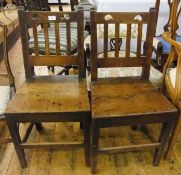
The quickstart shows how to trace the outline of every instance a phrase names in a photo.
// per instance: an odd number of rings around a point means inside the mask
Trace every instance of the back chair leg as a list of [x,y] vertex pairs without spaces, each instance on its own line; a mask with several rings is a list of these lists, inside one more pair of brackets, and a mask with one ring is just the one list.
[[84,154],[85,158],[86,166],[90,166],[90,118],[86,118],[83,123],[84,138]]
[[91,130],[92,134],[92,138],[91,151],[91,173],[96,173],[97,165],[97,159],[99,144],[99,135],[100,129],[96,121],[97,120],[92,120],[92,132]]
[[12,122],[7,122],[8,127],[13,141],[17,155],[22,168],[25,168],[27,165],[25,156],[24,149],[23,150],[20,146],[21,140],[18,127],[16,123],[14,123],[11,121]]
[[159,166],[160,161],[164,153],[167,143],[169,139],[170,133],[172,129],[173,122],[167,122],[169,123],[164,123],[162,127],[158,141],[158,142],[162,144],[155,150],[155,151],[153,159],[153,165],[155,166]]
[[175,144],[177,138],[181,130],[181,114],[180,114],[179,118],[174,127],[169,141],[167,149],[165,155],[165,159],[168,160],[170,158],[172,150]]

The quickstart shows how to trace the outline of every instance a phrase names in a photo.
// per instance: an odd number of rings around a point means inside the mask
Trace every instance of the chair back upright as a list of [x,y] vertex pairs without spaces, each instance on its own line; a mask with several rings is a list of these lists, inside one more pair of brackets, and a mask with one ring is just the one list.
[[[74,12],[56,12],[40,11],[42,12],[33,11],[27,12],[20,8],[18,12],[19,16],[21,33],[22,47],[24,60],[25,74],[27,80],[33,79],[33,72],[32,67],[37,66],[60,66],[73,65],[77,65],[79,69],[79,78],[85,78],[84,54],[83,45],[83,37],[84,32],[83,17],[83,11],[81,10]],[[72,54],[71,49],[72,44],[71,41],[71,26],[76,25],[77,35],[77,45],[78,45],[76,54]],[[44,55],[40,54],[40,46],[38,42],[38,29],[39,24],[43,25],[45,45],[43,46],[45,50],[43,54]],[[61,41],[60,35],[61,29],[60,25],[66,25],[66,40],[64,41],[67,45],[66,49],[66,53],[61,53],[60,43]],[[28,37],[27,27],[33,28],[32,29],[34,41],[34,52],[33,56],[29,51]],[[49,34],[49,26],[51,26],[54,25],[53,30],[54,28],[55,41],[52,41]],[[53,43],[56,47],[56,53],[50,52],[49,42],[55,42]]]
[[168,0],[169,10],[169,15],[168,20],[164,27],[164,32],[170,31],[172,33],[171,37],[174,39],[175,39],[177,35],[177,31],[179,27],[178,21],[179,15],[180,17],[181,7],[180,0]]
[[[180,105],[179,108],[181,107],[181,43],[180,43],[176,41],[171,38],[171,32],[166,32],[162,34],[162,36],[170,45],[171,43],[171,51],[169,55],[168,59],[164,67],[163,74],[164,79],[163,80],[163,87],[167,86],[166,87],[166,90],[169,97],[176,106]],[[173,68],[173,66],[176,62],[176,68]],[[168,73],[172,71],[173,73],[170,74]]]
[[[91,11],[91,65],[92,63],[91,70],[91,77],[92,81],[96,81],[98,76],[98,68],[122,67],[142,67],[142,78],[149,79],[150,68],[150,64],[152,53],[152,46],[154,34],[155,34],[157,17],[157,11],[155,8],[151,8],[149,12],[99,12]],[[113,57],[109,57],[108,50],[108,41],[109,25],[115,25],[115,46],[114,50],[115,53]],[[103,56],[98,58],[97,47],[97,38],[98,40],[97,31],[97,26],[101,24],[104,26],[104,33],[103,52]],[[136,42],[136,48],[134,53],[134,57],[131,53],[132,51],[132,45],[135,43],[132,43],[132,30],[135,26],[137,29],[136,39],[134,38]],[[121,49],[119,43],[121,31],[120,25],[124,25],[126,28],[126,33],[124,38],[125,43],[121,45]],[[145,27],[147,28],[146,33],[146,46],[145,53],[143,53],[143,45],[142,41],[144,36],[142,31]],[[124,50],[124,54],[120,55],[120,50]]]
[[[177,35],[177,31],[179,27],[179,18],[181,11],[181,0],[174,0],[171,5],[171,9],[170,24],[170,29],[162,34],[163,39],[167,41],[171,46],[171,50],[169,54],[168,58],[164,66],[163,72],[163,76],[164,78],[162,84],[162,89],[164,92],[166,87],[166,90],[173,103],[177,105],[177,106],[181,99],[181,54],[181,46],[180,42],[177,42],[176,39]],[[175,74],[171,76],[173,77],[168,77],[168,73],[170,69],[174,69],[175,66]],[[171,84],[171,80],[170,78],[174,79],[174,80]]]
[[[7,84],[10,85],[10,87],[11,87],[15,89],[15,82],[14,82],[14,76],[13,75],[10,67],[10,64],[9,64],[9,57],[8,57],[8,52],[7,52],[7,31],[9,31],[7,30],[7,26],[0,22],[0,27],[4,31],[2,32],[3,33],[1,37],[2,37],[2,46],[3,46],[3,59],[1,60],[0,65],[1,68],[4,70],[2,72],[0,71],[0,78],[2,78],[3,80],[2,81],[3,83],[2,84],[7,85]],[[6,80],[4,80],[4,77]],[[5,84],[4,84],[4,81],[5,81]],[[8,82],[6,80],[8,80]],[[2,66],[2,67],[1,67]],[[1,82],[0,83],[1,83]]]

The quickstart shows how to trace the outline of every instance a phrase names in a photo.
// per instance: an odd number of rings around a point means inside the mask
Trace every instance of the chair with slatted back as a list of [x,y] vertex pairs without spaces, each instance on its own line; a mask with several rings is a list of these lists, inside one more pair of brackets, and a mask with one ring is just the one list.
[[[1,41],[2,39],[3,47],[3,58],[0,63],[0,99],[0,121],[1,123],[5,121],[4,113],[5,109],[11,98],[13,94],[16,90],[15,87],[14,78],[10,68],[8,55],[7,52],[7,26],[0,23],[0,30],[3,30],[3,36],[0,36]],[[11,140],[10,138],[4,139],[6,138],[2,138],[1,140],[0,138],[0,144],[5,143],[11,142]],[[4,124],[0,126],[5,126]]]
[[[52,148],[67,149],[71,148],[84,147],[85,153],[86,164],[89,165],[89,148],[90,144],[89,133],[90,107],[87,92],[85,75],[83,41],[83,11],[73,12],[26,12],[20,8],[18,12],[20,21],[21,34],[24,62],[26,81],[17,92],[11,102],[7,107],[5,114],[8,126],[16,151],[18,157],[22,168],[26,167],[26,161],[24,151],[25,148],[33,149],[40,148]],[[30,123],[32,122],[82,122],[83,126],[83,142],[46,142],[36,143],[22,142],[16,124],[19,123]],[[78,65],[79,71],[78,75],[57,76],[59,75],[40,76],[34,75],[31,68],[33,66],[56,66],[68,65],[70,64]],[[44,55],[38,54],[41,49],[38,44],[37,28],[39,23],[43,24],[45,43],[45,51]],[[77,35],[78,53],[73,55],[72,56],[71,49],[72,45],[70,27],[73,24],[77,26]],[[66,27],[67,36],[66,37],[67,46],[66,54],[61,52],[60,45],[61,39],[59,33],[60,33],[59,26],[63,23]],[[27,26],[33,28],[35,54],[31,55],[29,52],[29,47],[27,30]],[[53,43],[56,47],[55,53],[51,53],[49,30],[48,26],[54,25],[55,42]]]
[[[23,0],[19,0],[18,6],[22,6],[25,7],[25,10],[32,11],[50,11],[50,5],[48,1],[49,0],[27,1]],[[71,41],[72,45],[71,50],[72,54],[75,54],[77,51],[77,28],[75,25],[71,25],[71,35],[74,37],[71,37]],[[67,47],[66,42],[66,25],[63,24],[59,26],[60,28],[60,32],[59,34],[62,39],[62,40],[60,43],[61,47],[60,48],[62,53],[66,51]],[[38,30],[38,39],[39,47],[41,48],[39,53],[42,54],[46,53],[45,52],[45,41],[43,35],[44,37],[44,31],[43,29],[41,30],[42,29]],[[51,38],[50,47],[51,48],[50,52],[53,53],[56,51],[56,48],[54,44],[51,44],[55,42],[55,40],[54,30],[55,30],[53,25],[50,25],[49,28],[50,35],[48,36]],[[65,67],[64,65],[62,70],[58,72],[58,75],[66,74],[67,75],[69,74],[69,70],[72,68],[77,69],[77,66],[75,65],[66,65]],[[30,51],[33,55],[34,53],[34,38],[29,31],[30,35],[29,43],[30,47]],[[63,11],[62,4],[60,0],[58,0],[59,7],[59,11]],[[90,34],[86,31],[84,31],[84,38],[88,36]],[[52,66],[48,66],[48,67],[54,74],[54,67]]]
[[[167,98],[150,83],[149,78],[152,50],[152,44],[154,35],[156,28],[156,21],[157,11],[152,7],[149,12],[106,12],[104,13],[92,11],[91,14],[91,87],[91,102],[92,124],[91,165],[92,174],[96,172],[97,162],[97,157],[99,154],[112,153],[116,153],[154,148],[155,150],[153,161],[153,165],[158,166],[165,149],[173,124],[177,118],[177,110]],[[151,143],[139,144],[127,146],[105,147],[99,147],[99,137],[100,129],[109,127],[141,125],[152,123],[163,123],[162,128],[157,142]],[[127,69],[130,67],[141,67],[141,72],[139,76],[130,75],[127,77],[114,77],[98,78],[98,68],[114,68],[116,67],[120,67]],[[104,27],[104,52],[100,55],[97,54],[97,25],[101,23]],[[109,24],[115,24],[115,51],[111,55],[108,51],[108,28]],[[137,39],[136,50],[132,53],[131,25],[137,25]],[[119,49],[119,29],[120,25],[127,25],[127,32],[126,36],[123,40],[120,52]],[[146,49],[144,54],[143,52],[142,37],[142,31],[145,27],[147,28],[146,35]]]
[[[160,70],[161,71],[163,71],[164,65],[167,59],[171,49],[171,45],[163,39],[161,35],[159,36],[155,36],[153,42],[153,50],[156,56],[156,60],[154,61],[153,62],[154,67]],[[169,11],[168,20],[166,24],[165,24],[163,28],[163,32],[169,31],[172,32],[172,39],[175,35],[178,42],[181,42],[181,37],[177,32],[179,26],[178,24],[174,30],[172,29],[171,28],[173,12],[172,8],[175,1],[181,1],[179,0],[168,0]],[[181,11],[181,6],[177,8],[178,12],[177,20],[178,20],[180,12],[178,11]]]

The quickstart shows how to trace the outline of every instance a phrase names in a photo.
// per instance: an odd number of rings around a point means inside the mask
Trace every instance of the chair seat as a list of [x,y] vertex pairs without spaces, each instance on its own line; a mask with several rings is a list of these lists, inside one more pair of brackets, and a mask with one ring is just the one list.
[[[160,36],[159,37],[155,37],[153,41],[153,47],[156,48],[157,48],[159,44],[159,42],[162,47],[162,52],[165,53],[169,53],[171,48],[171,45]],[[176,41],[181,42],[181,36],[177,36],[179,37],[176,37]]]
[[0,101],[0,119],[4,113],[5,110],[10,100],[10,86],[0,86],[0,98],[1,96]]
[[[66,30],[66,25],[62,24],[60,26],[60,50],[62,55],[66,54],[67,48]],[[55,32],[55,28],[52,24],[51,26],[48,30],[49,36],[49,42],[50,54],[56,54],[56,43]],[[74,24],[72,24],[71,27],[71,50],[72,52],[76,50],[77,46],[77,26]],[[43,29],[38,31],[38,39],[39,53],[41,54],[45,54],[45,44],[44,31]],[[30,49],[33,51],[34,51],[34,38],[32,37],[30,37],[29,44]],[[87,31],[84,31],[84,38],[85,38],[90,34]]]
[[148,115],[151,114],[153,115],[157,113],[164,113],[170,111],[174,112],[176,109],[160,92],[153,87],[151,83],[145,80],[141,80],[140,78],[112,78],[108,79],[106,78],[92,83],[92,114],[93,118],[122,117],[132,116],[137,115],[144,114]]
[[20,87],[9,104],[5,113],[8,114],[16,114],[14,113],[23,114],[51,113],[80,112],[80,111],[85,112],[90,111],[89,102],[87,94],[86,81],[85,79],[80,79],[76,76],[44,76],[40,77],[35,77],[32,81],[24,83],[21,88]]

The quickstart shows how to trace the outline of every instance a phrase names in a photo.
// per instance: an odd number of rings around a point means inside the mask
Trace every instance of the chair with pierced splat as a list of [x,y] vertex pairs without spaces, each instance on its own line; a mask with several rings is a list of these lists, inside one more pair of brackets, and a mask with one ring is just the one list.
[[[96,172],[98,154],[105,153],[116,153],[132,151],[155,148],[155,152],[153,158],[153,165],[158,166],[166,147],[173,124],[177,118],[177,110],[173,105],[159,90],[155,88],[149,80],[152,51],[152,44],[154,35],[156,28],[156,23],[157,11],[155,8],[151,8],[149,12],[116,12],[112,13],[106,12],[104,13],[92,11],[91,14],[91,54],[90,52],[91,60],[91,101],[92,123],[91,165],[92,174]],[[149,124],[151,123],[162,123],[162,128],[158,139],[159,140],[153,143],[149,143],[127,146],[105,147],[100,149],[99,142],[99,137],[100,129],[111,127],[140,125]],[[98,75],[99,68],[110,68],[114,69],[116,67],[121,67],[121,69],[129,69],[131,67],[141,67],[140,75],[134,76],[135,75],[108,77],[100,78]],[[104,24],[104,33],[103,54],[99,55],[97,52],[97,24]],[[108,28],[109,24],[115,24],[115,48],[113,54],[109,54],[108,47]],[[131,25],[137,25],[137,39],[135,52],[132,54],[131,47],[132,43],[131,34]],[[119,29],[121,23],[127,26],[127,32],[120,50],[119,37]],[[147,26],[146,37],[146,49],[143,54],[142,35],[142,31],[145,25]]]

